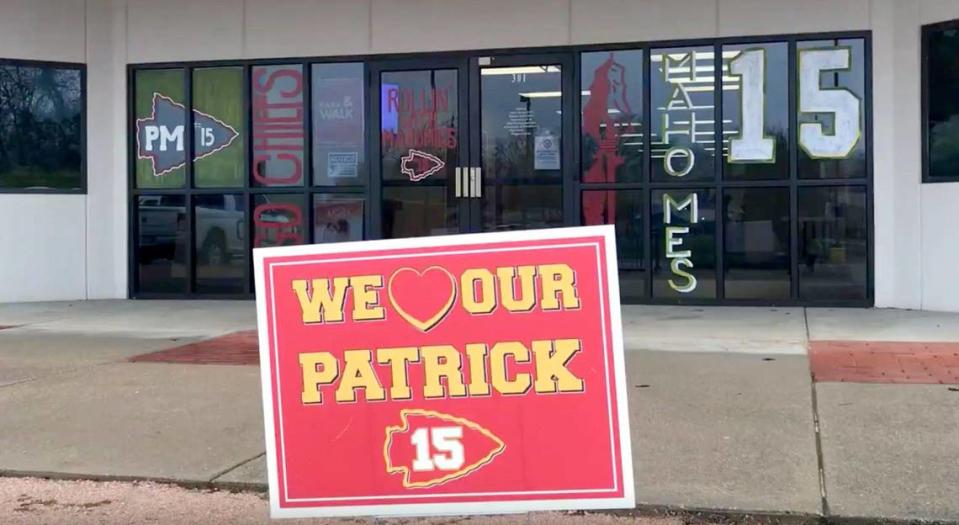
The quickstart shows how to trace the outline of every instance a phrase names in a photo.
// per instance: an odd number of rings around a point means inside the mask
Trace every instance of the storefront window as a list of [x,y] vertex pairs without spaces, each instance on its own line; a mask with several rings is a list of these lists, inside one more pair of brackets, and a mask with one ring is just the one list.
[[252,212],[253,232],[253,248],[263,247],[307,244],[307,228],[306,197],[301,194],[270,194],[254,195]]
[[366,184],[367,176],[365,153],[366,134],[365,119],[365,87],[366,81],[363,63],[317,64],[312,66],[312,107],[314,184],[322,186],[353,186]]
[[362,198],[345,195],[315,195],[313,201],[314,222],[313,233],[313,243],[326,243],[363,240],[364,236],[364,202]]
[[689,48],[655,49],[651,52],[651,69],[650,73],[652,122],[651,133],[652,180],[666,182],[714,179],[716,117],[715,112],[715,56],[713,48],[706,47]]
[[614,224],[616,228],[616,238],[621,296],[624,301],[634,301],[647,297],[646,284],[648,277],[644,247],[645,225],[645,215],[643,207],[643,190],[592,190],[582,192],[582,220],[585,225]]
[[789,298],[791,293],[790,260],[789,188],[738,188],[725,190],[723,200],[725,226],[724,235],[725,297],[732,299],[751,299],[784,300]]
[[242,187],[244,179],[244,158],[243,137],[246,130],[243,107],[243,70],[239,67],[197,69],[193,71],[193,83],[192,87],[194,160],[193,175],[196,187],[208,188],[225,187]]
[[924,27],[923,32],[924,55],[925,125],[925,182],[950,181],[959,181],[959,99],[956,95],[959,91],[959,19],[950,22]]
[[799,187],[798,202],[799,242],[799,277],[800,297],[807,301],[861,300],[867,297],[868,226],[865,187],[830,186],[826,187]]
[[708,189],[673,189],[653,191],[651,204],[652,208],[651,221],[652,236],[653,290],[654,297],[679,299],[692,298],[716,298],[716,191]]
[[186,200],[183,195],[142,194],[137,197],[136,219],[137,231],[135,253],[137,264],[137,290],[147,293],[186,293],[188,271],[187,260],[189,247],[187,231]]
[[638,182],[642,181],[644,144],[643,115],[643,50],[624,50],[581,53],[582,86],[581,126],[582,130],[582,182],[587,183]]
[[195,290],[202,293],[237,293],[243,291],[247,264],[247,254],[245,242],[245,212],[242,194],[217,194],[194,196],[193,237],[196,251],[195,274]]
[[864,41],[860,39],[807,41],[797,43],[798,115],[798,174],[800,179],[865,178],[866,172],[865,79]]
[[789,179],[788,135],[789,131],[788,96],[788,45],[784,42],[727,46],[722,47],[723,87],[723,143],[724,177],[729,180]]
[[186,114],[184,103],[184,71],[180,69],[144,70],[136,72],[135,81],[136,145],[136,183],[138,188],[179,188],[184,186],[185,180],[186,146],[185,142]]
[[83,188],[83,136],[85,132],[83,122],[83,80],[80,66],[60,67],[18,63],[0,64],[0,187],[21,190],[78,190]]
[[305,120],[303,70],[302,65],[271,65],[267,66],[255,66],[251,70],[252,150],[253,155],[251,169],[252,181],[255,186],[300,186],[304,184],[306,168],[304,161],[305,135]]
[[[622,302],[816,304],[868,305],[872,299],[870,150],[868,138],[869,34],[861,31],[834,35],[757,37],[643,46],[589,46],[577,51],[461,53],[364,61],[265,60],[134,67],[131,122],[136,123],[131,180],[132,295],[250,295],[251,248],[577,225],[615,225]],[[953,163],[951,122],[959,118],[946,99],[954,76],[950,50],[959,45],[959,22],[925,27],[928,180],[947,180]],[[0,180],[4,175],[4,143],[0,143]]]

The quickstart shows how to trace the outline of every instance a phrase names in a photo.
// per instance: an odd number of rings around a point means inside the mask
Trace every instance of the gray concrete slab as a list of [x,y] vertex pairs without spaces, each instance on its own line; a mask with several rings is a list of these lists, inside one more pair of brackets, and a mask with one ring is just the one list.
[[124,334],[144,338],[165,338],[173,336],[189,336],[200,337],[218,335],[239,330],[256,329],[255,306],[253,301],[193,301],[165,300],[138,301],[126,300],[99,300],[73,302],[0,304],[0,325],[23,325],[31,330],[86,334]]
[[806,358],[796,356],[771,356],[637,351],[626,353],[634,461],[638,502],[647,504],[752,511],[783,511],[817,513],[821,510],[817,458],[812,419],[810,380]]
[[268,484],[266,460],[265,455],[261,455],[225,473],[221,476],[213,480],[216,484],[227,486],[231,485],[248,486],[252,488],[265,489]]
[[830,511],[833,515],[846,516],[939,520],[959,520],[959,393],[940,385],[895,385],[827,383],[816,385],[826,489]]
[[693,307],[671,306],[625,305],[622,309],[625,347],[629,350],[644,349],[649,350],[703,352],[737,352],[763,354],[788,354],[803,355],[806,351],[806,329],[802,308],[720,307]]
[[42,331],[24,328],[0,330],[0,386],[76,370],[80,368],[121,360],[135,355],[159,350],[196,341],[197,337],[176,337],[151,339],[113,334],[100,335],[94,334],[78,334]]
[[86,368],[75,373],[49,377],[0,388],[0,470],[206,481],[263,451],[263,437],[259,379],[257,367],[136,363],[118,363]]
[[894,309],[808,308],[807,313],[810,339],[817,340],[907,341],[934,342],[959,342],[959,313],[950,313]]

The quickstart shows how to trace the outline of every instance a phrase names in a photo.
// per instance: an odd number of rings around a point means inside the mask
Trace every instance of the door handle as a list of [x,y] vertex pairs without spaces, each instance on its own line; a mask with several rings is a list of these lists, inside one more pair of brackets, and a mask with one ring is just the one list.
[[454,184],[455,188],[455,192],[454,194],[457,199],[463,196],[462,171],[462,167],[456,167],[454,175],[455,180]]
[[482,188],[481,167],[470,168],[470,196],[474,198],[480,198],[482,195]]

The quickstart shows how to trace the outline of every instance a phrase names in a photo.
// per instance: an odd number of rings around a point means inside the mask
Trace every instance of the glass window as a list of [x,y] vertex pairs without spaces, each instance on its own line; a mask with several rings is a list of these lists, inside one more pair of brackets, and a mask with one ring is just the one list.
[[447,198],[447,188],[440,186],[396,186],[383,188],[382,207],[382,238],[415,237],[458,233],[458,202]]
[[847,300],[862,300],[867,298],[868,227],[865,188],[854,186],[836,186],[832,187],[803,187],[798,189],[799,253],[799,277],[800,299],[812,301]]
[[556,227],[563,225],[563,209],[562,186],[557,184],[523,185],[502,183],[496,185],[490,184],[485,187],[483,197],[483,231],[499,231]]
[[592,52],[581,54],[582,81],[581,89],[582,103],[581,117],[582,127],[582,179],[584,183],[637,182],[642,181],[644,139],[643,120],[643,50],[638,50]]
[[362,240],[364,236],[364,200],[361,196],[339,195],[314,195],[313,200],[314,219],[313,232],[313,243],[324,243]]
[[196,282],[195,291],[202,293],[238,293],[243,291],[247,264],[247,253],[245,249],[244,233],[245,229],[243,197],[241,194],[217,194],[194,196],[194,230],[193,235],[196,253]]
[[188,273],[186,262],[188,247],[187,241],[185,196],[181,195],[138,195],[137,200],[137,237],[136,248],[137,274],[137,290],[142,293],[185,293]]
[[959,91],[959,20],[951,27],[926,31],[926,86],[927,149],[926,156],[928,181],[945,180],[959,180],[959,99],[956,95]]
[[182,69],[137,71],[135,79],[136,148],[136,183],[138,188],[178,188],[184,186],[186,150],[185,143],[184,73]]
[[453,169],[459,165],[459,139],[457,131],[459,124],[458,105],[458,72],[454,70],[421,70],[415,71],[390,72],[381,74],[381,133],[382,177],[384,181],[401,181],[423,185],[439,180],[452,180]]
[[271,65],[267,66],[254,66],[251,71],[252,147],[253,156],[251,170],[252,182],[257,186],[299,186],[304,184],[305,111],[303,99],[303,73],[301,65]]
[[244,160],[243,138],[245,131],[242,85],[243,71],[242,67],[199,68],[193,71],[193,81],[192,88],[194,157],[193,174],[196,187],[242,187],[244,182]]
[[729,189],[724,192],[723,205],[725,221],[724,241],[725,297],[731,299],[763,299],[774,300],[789,299],[791,292],[790,279],[789,188],[751,188],[747,189]]
[[653,293],[655,297],[679,299],[688,298],[716,298],[716,266],[715,211],[716,191],[711,189],[671,189],[652,191],[652,225]]
[[797,46],[798,112],[798,176],[803,179],[848,178],[865,178],[867,173],[865,139],[865,69],[864,42],[860,39],[798,42]]
[[728,46],[722,47],[723,87],[723,141],[724,177],[734,180],[789,179],[788,130],[789,126],[788,101],[788,45],[784,42],[777,43]]
[[365,82],[364,65],[360,63],[329,63],[312,65],[312,94],[313,158],[314,184],[326,186],[345,185],[360,185],[366,182],[367,173],[365,155]]
[[653,50],[651,56],[651,109],[652,113],[651,134],[652,177],[654,181],[700,180],[710,180],[715,178],[714,164],[715,158],[715,102],[714,53],[712,47],[696,47]]
[[252,213],[253,231],[253,248],[303,244],[307,243],[307,221],[306,196],[301,194],[261,194],[253,196],[253,209]]
[[0,187],[23,189],[59,189],[74,190],[82,188],[83,158],[83,86],[81,70],[36,65],[1,65],[0,70]]
[[642,202],[643,190],[621,190],[592,190],[582,192],[582,213],[583,223],[587,225],[612,224],[616,225],[616,237],[621,297],[625,301],[635,301],[646,297],[646,289],[647,275],[644,250],[645,220]]

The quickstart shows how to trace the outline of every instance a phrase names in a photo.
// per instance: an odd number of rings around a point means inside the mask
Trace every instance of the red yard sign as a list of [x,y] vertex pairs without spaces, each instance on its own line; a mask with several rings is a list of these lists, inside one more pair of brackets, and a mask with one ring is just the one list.
[[632,507],[634,500],[614,235],[611,225],[578,228],[258,249],[254,251],[261,364],[271,508],[274,517],[459,514]]

